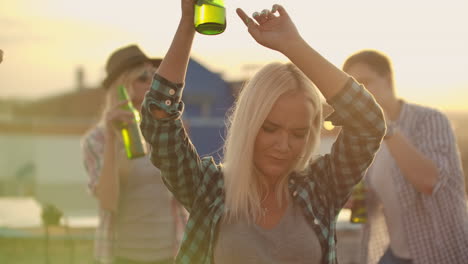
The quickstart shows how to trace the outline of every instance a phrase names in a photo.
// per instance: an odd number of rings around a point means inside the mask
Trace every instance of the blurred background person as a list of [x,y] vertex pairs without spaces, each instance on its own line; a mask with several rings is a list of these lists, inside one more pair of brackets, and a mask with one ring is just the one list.
[[107,62],[106,67],[107,76],[103,82],[103,88],[107,91],[104,109],[100,121],[82,138],[82,148],[85,168],[89,176],[88,188],[97,199],[99,204],[99,225],[96,231],[95,250],[95,259],[100,263],[171,263],[178,243],[177,231],[185,221],[181,219],[183,210],[167,190],[162,181],[160,171],[151,164],[148,156],[134,159],[128,159],[125,153],[118,123],[125,122],[133,122],[133,114],[120,108],[128,102],[118,100],[117,86],[123,85],[127,88],[128,93],[135,108],[140,109],[145,94],[151,85],[153,76],[161,60],[148,58],[136,45],[129,45],[121,48],[112,53]]
[[363,240],[363,263],[435,263],[465,263],[468,259],[468,225],[467,206],[464,187],[464,178],[458,149],[452,128],[446,116],[437,110],[407,102],[396,95],[393,73],[390,59],[379,51],[365,50],[351,55],[344,63],[343,70],[352,76],[372,93],[383,109],[386,117],[387,133],[373,163],[369,169],[366,177],[367,191],[368,220],[364,227]]

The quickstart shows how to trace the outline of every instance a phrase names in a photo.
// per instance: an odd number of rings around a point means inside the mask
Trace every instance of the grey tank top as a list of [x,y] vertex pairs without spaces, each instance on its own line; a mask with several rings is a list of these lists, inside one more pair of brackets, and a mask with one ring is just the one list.
[[248,223],[245,219],[230,223],[222,219],[219,225],[219,230],[217,239],[214,249],[214,264],[221,264],[303,264],[301,263],[313,264],[320,263],[322,256],[321,246],[317,236],[305,219],[299,207],[290,202],[283,217],[277,225],[272,229],[267,230],[254,223]]
[[151,164],[148,156],[130,160],[129,167],[129,174],[125,183],[121,185],[121,189],[119,197],[119,206],[116,214],[115,229],[115,244],[114,253],[116,256],[138,261],[156,261],[171,258],[173,249],[172,248],[174,237],[174,229],[170,203],[170,194],[163,183],[161,176],[161,172]]

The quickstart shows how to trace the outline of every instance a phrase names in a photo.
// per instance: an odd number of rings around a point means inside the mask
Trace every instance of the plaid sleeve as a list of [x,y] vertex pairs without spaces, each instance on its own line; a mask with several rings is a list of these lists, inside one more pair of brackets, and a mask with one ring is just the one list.
[[[104,135],[99,127],[96,127],[88,133],[82,138],[81,142],[83,161],[85,169],[89,177],[88,186],[88,191],[96,197],[96,189],[99,179],[99,175],[101,171],[102,167],[104,148]],[[95,232],[94,251],[94,258],[100,262],[98,263],[108,264],[112,263],[112,258],[113,254],[112,250],[113,246],[113,217],[111,212],[99,207],[99,222]]]
[[181,98],[183,90],[184,84],[176,84],[169,81],[163,77],[155,73],[153,80],[151,88],[148,94],[145,99],[145,103],[150,111],[154,107],[165,110],[172,118],[179,117],[182,111],[178,108],[183,108],[183,103],[181,102]]
[[[180,117],[183,110],[183,103],[180,98],[182,86],[171,83],[160,76],[156,76],[153,82],[151,91],[146,94],[142,109],[142,121],[140,125],[144,137],[151,146],[151,160],[153,164],[161,170],[164,182],[168,188],[185,208],[190,211],[193,203],[198,192],[203,192],[205,188],[201,185],[202,181],[207,181],[201,177],[208,175],[213,175],[213,171],[216,167],[212,158],[208,157],[201,159],[200,158],[194,146],[188,137]],[[169,117],[157,120],[152,115],[150,109],[155,106],[169,113]],[[163,103],[162,100],[168,100],[172,103]]]
[[450,181],[455,182],[460,180],[456,178],[463,178],[463,174],[455,137],[450,122],[446,116],[437,110],[429,110],[424,119],[420,123],[416,136],[414,136],[416,148],[418,149],[438,167],[438,179],[433,192],[435,194]]
[[104,150],[104,135],[96,128],[91,131],[85,136],[83,138],[81,142],[82,152],[83,161],[84,167],[89,177],[88,184],[88,191],[94,195],[96,195],[96,187],[99,180],[99,176],[102,166],[102,158]]
[[317,160],[312,166],[312,172],[316,173],[317,184],[329,198],[328,200],[333,202],[335,210],[340,210],[348,198],[354,185],[359,182],[373,159],[375,154],[379,147],[386,130],[383,113],[379,105],[375,101],[372,95],[351,78],[344,87],[336,96],[327,101],[336,110],[326,119],[334,124],[333,125],[342,127],[341,131],[332,147],[331,153],[324,156]]

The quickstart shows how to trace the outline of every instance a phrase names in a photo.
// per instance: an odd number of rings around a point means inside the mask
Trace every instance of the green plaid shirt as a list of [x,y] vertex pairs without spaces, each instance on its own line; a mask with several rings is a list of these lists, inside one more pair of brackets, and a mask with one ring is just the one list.
[[[151,156],[152,163],[162,171],[163,178],[168,188],[190,213],[183,240],[175,263],[213,263],[213,251],[218,223],[225,209],[224,180],[221,166],[215,163],[212,157],[200,157],[187,135],[180,118],[185,104],[180,100],[184,85],[171,83],[156,74],[151,89],[146,95],[142,110],[142,119],[141,127],[144,137],[152,145]],[[336,251],[335,228],[337,215],[349,196],[353,186],[360,181],[365,171],[371,163],[385,133],[385,125],[382,111],[373,98],[365,89],[350,78],[343,90],[327,102],[336,110],[327,119],[337,126],[342,126],[341,131],[332,148],[331,153],[318,158],[303,172],[289,175],[289,190],[293,202],[301,208],[306,219],[319,238],[323,253],[322,263],[337,263]],[[154,106],[163,109],[170,114],[168,118],[157,120],[152,117],[150,111]]]

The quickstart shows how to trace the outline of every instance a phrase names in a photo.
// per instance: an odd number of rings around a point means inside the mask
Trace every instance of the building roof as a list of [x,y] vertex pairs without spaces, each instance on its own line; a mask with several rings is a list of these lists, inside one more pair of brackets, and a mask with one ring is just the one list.
[[4,116],[0,122],[0,131],[4,133],[58,134],[82,134],[97,120],[103,104],[105,90],[97,88],[89,88],[57,95],[26,103],[10,105],[9,116]]
[[[0,131],[4,133],[58,134],[73,134],[78,135],[82,134],[97,121],[104,105],[105,90],[98,88],[84,88],[26,103],[3,104],[9,106],[9,118],[0,118]],[[205,127],[200,133],[206,134],[206,119],[200,120],[200,116],[210,118],[209,124],[220,123],[216,126],[224,126],[224,119],[226,113],[232,105],[235,97],[245,82],[244,80],[227,83],[219,74],[212,72],[195,60],[190,58],[187,74],[183,99],[186,104],[185,117],[189,119],[189,123],[192,127],[192,131],[196,131],[197,123]],[[195,145],[210,144],[204,136],[195,135],[199,132],[194,132]],[[329,130],[323,129],[322,136],[336,136],[338,129]],[[225,136],[224,127],[211,134],[219,139]],[[328,105],[324,104],[324,117],[332,111]]]
[[234,101],[234,98],[232,90],[230,86],[219,74],[212,72],[193,59],[192,58],[189,62],[186,78],[186,86],[183,95],[183,99],[186,106],[185,114],[189,117],[197,116],[206,117],[216,117],[223,118],[228,110],[232,105]]

